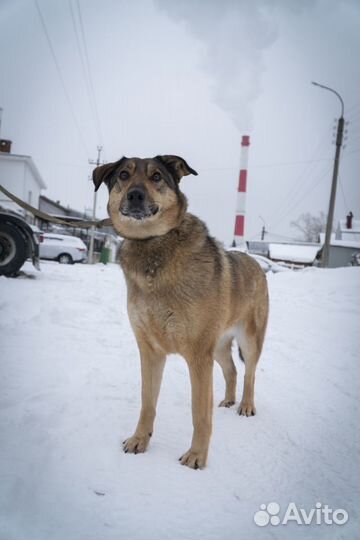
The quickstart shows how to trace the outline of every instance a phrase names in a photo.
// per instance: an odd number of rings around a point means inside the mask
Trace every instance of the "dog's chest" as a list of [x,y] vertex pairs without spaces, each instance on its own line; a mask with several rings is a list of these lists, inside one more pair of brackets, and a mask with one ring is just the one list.
[[169,275],[169,271],[164,272],[157,259],[153,259],[143,272],[127,275],[128,293],[128,307],[129,317],[135,331],[140,331],[142,335],[146,335],[148,340],[170,353],[179,350],[179,341],[183,340],[185,331],[184,322],[184,313],[185,305],[180,298],[181,284],[173,282]]
[[156,348],[159,346],[168,353],[177,352],[179,339],[181,340],[184,332],[183,319],[176,304],[172,300],[171,295],[161,293],[157,287],[155,278],[150,277],[146,279],[147,283],[146,287],[140,290],[137,288],[136,293],[130,285],[129,292],[128,311],[130,320],[136,334],[140,333],[149,342]]

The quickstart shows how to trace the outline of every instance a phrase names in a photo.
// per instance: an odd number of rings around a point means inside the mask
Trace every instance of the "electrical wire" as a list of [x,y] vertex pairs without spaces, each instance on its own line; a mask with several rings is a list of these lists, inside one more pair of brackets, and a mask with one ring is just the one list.
[[86,38],[81,10],[80,1],[76,0],[76,3],[80,25],[81,34],[83,47],[85,63],[89,86],[90,92],[92,99],[94,116],[96,129],[98,134],[100,145],[103,146],[103,134],[100,120],[95,92],[90,64]]
[[[272,215],[276,218],[279,214],[283,213],[288,206],[293,200],[299,196],[303,189],[307,186],[310,181],[312,186],[312,178],[314,174],[315,169],[314,165],[318,162],[315,158],[323,147],[329,137],[329,131],[332,125],[332,122],[324,133],[316,147],[309,162],[302,171],[295,179],[289,191],[285,197],[280,203]],[[305,176],[305,182],[302,181]],[[271,222],[271,218],[269,221]]]
[[327,176],[331,170],[331,167],[328,167],[319,178],[317,182],[312,184],[308,190],[304,193],[302,197],[289,206],[286,211],[282,214],[280,218],[275,221],[276,222],[272,224],[272,227],[275,227],[285,219],[289,214],[295,210],[300,204],[313,190],[317,188],[320,184]]
[[284,162],[276,162],[264,164],[256,165],[257,164],[252,164],[251,168],[267,168],[279,166],[290,166],[303,164],[307,164],[323,162],[332,160],[332,158],[328,157],[330,158],[321,158],[317,159],[303,160]]
[[53,61],[63,90],[65,98],[67,103],[75,126],[79,136],[80,141],[87,156],[88,154],[85,139],[82,132],[73,108],[72,104],[62,73],[48,30],[42,13],[39,5],[38,0],[34,0],[35,7],[38,13],[42,28],[48,45]]
[[[292,166],[304,164],[308,164],[333,161],[332,157],[327,158],[323,158],[306,160],[299,160],[283,162],[277,162],[258,164],[251,164],[251,169],[269,168],[287,166]],[[238,171],[238,168],[234,167],[200,167],[196,168],[201,172],[216,171]]]
[[343,198],[345,211],[348,211],[349,207],[348,203],[347,202],[343,186],[342,180],[340,175],[339,173],[339,178],[338,176],[340,188],[342,195]]
[[293,237],[289,237],[281,234],[270,231],[266,231],[266,234],[272,235],[274,237],[280,238],[286,240],[294,241],[294,239]]
[[349,114],[353,114],[353,112],[359,109],[355,114],[358,114],[360,112],[360,105],[358,101],[347,107],[346,112],[346,116],[349,116]]
[[[78,26],[76,22],[75,15],[73,7],[72,0],[69,0],[69,5],[72,22],[75,35],[76,39],[76,43],[79,57],[81,63],[82,73],[89,101],[90,107],[92,110],[94,116],[94,111],[92,98],[91,93],[91,89],[88,77],[83,53],[78,28]],[[97,130],[95,124],[95,130]]]

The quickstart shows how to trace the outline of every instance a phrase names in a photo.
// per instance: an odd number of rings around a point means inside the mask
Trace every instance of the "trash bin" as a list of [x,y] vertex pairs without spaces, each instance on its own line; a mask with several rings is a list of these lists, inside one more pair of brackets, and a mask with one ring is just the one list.
[[100,262],[104,264],[106,264],[109,262],[110,250],[109,248],[105,247],[104,246],[101,250],[100,257]]

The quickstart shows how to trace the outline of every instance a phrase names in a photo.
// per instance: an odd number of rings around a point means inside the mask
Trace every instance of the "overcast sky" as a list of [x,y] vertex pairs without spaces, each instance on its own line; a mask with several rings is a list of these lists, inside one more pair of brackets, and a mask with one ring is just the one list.
[[[289,223],[305,212],[327,212],[335,147],[332,143],[335,119],[340,115],[340,104],[335,95],[309,84],[314,80],[336,89],[345,100],[345,119],[349,121],[346,146],[342,155],[335,219],[344,217],[350,210],[360,219],[360,65],[358,59],[360,47],[360,2],[354,0],[0,0],[0,105],[3,109],[1,136],[13,140],[13,153],[31,155],[48,187],[44,195],[80,210],[91,208],[93,195],[88,158],[96,159],[98,143],[103,145],[102,159],[113,162],[123,155],[146,157],[171,153],[183,156],[200,176],[183,178],[182,186],[189,199],[190,210],[204,219],[215,236],[229,244],[233,237],[241,135],[251,135],[249,159],[246,228],[248,240],[259,235],[264,220],[268,231],[278,235],[297,236]],[[98,218],[106,216],[106,189],[98,197]]]

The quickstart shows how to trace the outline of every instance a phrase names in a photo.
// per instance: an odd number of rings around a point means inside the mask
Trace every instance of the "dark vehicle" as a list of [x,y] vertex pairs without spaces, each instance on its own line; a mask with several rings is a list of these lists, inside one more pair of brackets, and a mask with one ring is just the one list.
[[3,211],[0,210],[0,275],[16,277],[25,261],[30,257],[36,269],[40,270],[39,261],[39,243],[42,238],[35,234],[32,229],[23,218],[11,212]]

